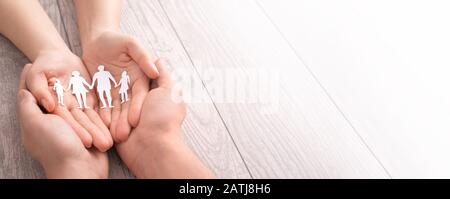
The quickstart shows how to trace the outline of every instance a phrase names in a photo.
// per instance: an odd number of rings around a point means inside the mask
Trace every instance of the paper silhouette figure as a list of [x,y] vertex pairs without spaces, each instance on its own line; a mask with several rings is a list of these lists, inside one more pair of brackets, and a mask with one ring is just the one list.
[[129,101],[128,94],[129,84],[131,84],[130,77],[128,76],[126,71],[123,71],[121,75],[121,78],[118,84],[119,87],[120,85],[119,93],[121,97],[121,103],[123,103]]
[[86,89],[84,85],[88,86],[86,87],[90,87],[90,86],[82,76],[79,75],[81,74],[77,71],[73,71],[72,74],[72,76],[69,81],[69,85],[67,89],[68,91],[72,86],[72,95],[73,93],[76,97],[79,107],[77,108],[83,108],[83,104],[84,106],[84,108],[89,108],[86,103],[86,95],[89,91]]
[[112,105],[111,89],[111,85],[110,81],[112,81],[115,85],[117,88],[117,84],[110,72],[104,70],[104,66],[99,64],[98,68],[98,72],[95,73],[93,77],[92,86],[91,84],[90,88],[91,90],[94,86],[96,81],[97,83],[97,91],[99,95],[99,97],[102,103],[102,107],[100,108],[107,108],[106,103],[104,98],[104,94],[106,94],[106,99],[108,103],[108,107],[110,108],[114,107]]
[[59,79],[56,79],[53,87],[53,90],[55,90],[57,95],[58,103],[60,105],[65,106],[64,103],[64,91],[66,90],[62,84],[61,83]]

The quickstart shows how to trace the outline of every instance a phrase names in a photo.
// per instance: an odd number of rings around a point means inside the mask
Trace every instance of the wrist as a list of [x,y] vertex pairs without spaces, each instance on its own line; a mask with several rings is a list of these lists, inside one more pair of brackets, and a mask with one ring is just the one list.
[[80,38],[83,46],[88,43],[106,31],[119,31],[121,14],[122,6],[122,0],[93,1],[77,0],[73,2],[75,7],[80,35]]
[[[48,49],[40,51],[35,60],[39,60],[38,62],[50,63],[51,62],[56,63],[54,62],[59,62],[62,60],[68,65],[79,65],[81,66],[83,64],[80,58],[69,50],[63,49]],[[63,67],[63,64],[58,66]]]
[[59,42],[53,43],[49,42],[44,45],[40,45],[39,48],[35,48],[36,50],[28,56],[28,53],[27,55],[32,62],[34,62],[37,58],[41,56],[49,53],[56,54],[72,54],[71,50],[67,46],[64,42],[62,43],[57,43]]
[[91,163],[78,160],[74,160],[66,159],[68,160],[63,160],[51,162],[42,163],[47,178],[56,179],[78,178],[79,179],[100,179],[107,178],[108,172],[99,172],[89,166]]
[[72,53],[72,52],[68,47],[64,46],[65,47],[52,47],[44,48],[38,51],[37,57],[36,58],[43,56],[61,56],[61,55],[65,57],[76,57],[76,55]]
[[180,141],[182,139],[180,134],[181,128],[176,126],[168,127],[164,128],[152,127],[147,127],[141,128],[138,126],[133,133],[137,136],[135,140],[138,142],[140,142],[135,145],[139,147],[137,153],[138,156],[142,154],[139,152],[145,151],[149,149],[156,148],[176,142]]
[[171,124],[163,123],[165,124],[149,125],[138,125],[135,129],[136,135],[140,136],[139,140],[141,141],[142,146],[155,146],[153,145],[158,144],[161,142],[165,142],[176,139],[181,139],[181,125],[175,124]]
[[87,46],[94,41],[99,37],[106,32],[120,32],[119,28],[114,26],[108,25],[110,26],[100,26],[85,28],[85,30],[80,31],[80,37],[81,43],[83,50],[84,50],[86,46]]
[[179,127],[178,130],[175,127],[169,131],[168,130],[147,128],[147,130],[137,128],[133,131],[131,136],[137,136],[133,139],[129,138],[127,142],[130,141],[134,143],[130,143],[133,147],[128,147],[128,157],[126,162],[128,167],[133,171],[146,171],[145,167],[148,167],[147,163],[153,159],[157,156],[167,152],[183,143]]

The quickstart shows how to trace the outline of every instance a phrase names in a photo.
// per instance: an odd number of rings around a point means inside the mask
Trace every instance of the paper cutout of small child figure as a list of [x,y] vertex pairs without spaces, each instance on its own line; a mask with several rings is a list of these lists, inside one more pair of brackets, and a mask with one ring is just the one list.
[[129,84],[131,84],[130,77],[128,76],[126,71],[123,71],[121,75],[121,78],[118,84],[119,87],[120,85],[119,93],[121,97],[121,103],[123,103],[129,101],[128,94]]
[[72,76],[69,81],[69,85],[67,89],[68,91],[72,86],[72,95],[73,93],[76,97],[77,101],[79,105],[77,108],[83,108],[82,104],[83,106],[84,104],[84,108],[90,108],[87,106],[86,99],[86,95],[89,91],[86,89],[84,85],[85,85],[88,87],[90,87],[90,83],[89,85],[83,77],[82,77],[78,71],[73,71],[72,74]]
[[66,91],[66,90],[62,84],[61,83],[59,79],[56,79],[53,87],[53,90],[55,90],[57,95],[58,100],[58,104],[64,106],[65,106],[64,101],[64,91]]
[[111,85],[110,81],[112,81],[116,87],[118,86],[115,80],[111,74],[110,72],[104,70],[104,65],[99,65],[98,68],[98,72],[95,73],[92,80],[92,85],[90,85],[90,90],[94,87],[96,80],[97,82],[97,91],[99,95],[99,97],[102,103],[102,107],[100,108],[107,108],[106,103],[104,98],[104,94],[106,94],[106,99],[108,103],[108,107],[110,108],[115,107],[112,104],[111,89]]

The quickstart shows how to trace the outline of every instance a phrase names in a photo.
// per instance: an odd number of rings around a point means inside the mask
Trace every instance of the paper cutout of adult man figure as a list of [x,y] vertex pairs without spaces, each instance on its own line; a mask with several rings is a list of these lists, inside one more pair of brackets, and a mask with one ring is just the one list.
[[65,106],[64,103],[64,91],[66,91],[66,90],[62,84],[61,83],[59,79],[56,79],[53,87],[53,91],[54,89],[57,95],[58,101],[59,106],[60,105]]
[[87,106],[86,99],[86,93],[89,92],[85,87],[84,85],[88,86],[86,87],[90,87],[90,86],[82,76],[79,75],[81,74],[77,71],[73,71],[72,74],[72,76],[69,81],[69,85],[67,89],[68,91],[72,86],[72,95],[73,93],[76,97],[79,107],[77,108],[83,108],[82,104],[83,106],[84,104],[84,108],[90,108]]
[[117,84],[110,72],[104,70],[104,65],[99,65],[98,68],[98,72],[95,73],[93,77],[92,84],[90,87],[91,90],[94,86],[96,81],[97,83],[97,91],[99,95],[99,97],[102,103],[102,107],[100,108],[106,108],[107,106],[104,98],[104,94],[106,94],[106,99],[108,103],[108,107],[110,108],[115,107],[112,104],[111,89],[111,85],[110,81],[114,82],[115,87],[117,87]]

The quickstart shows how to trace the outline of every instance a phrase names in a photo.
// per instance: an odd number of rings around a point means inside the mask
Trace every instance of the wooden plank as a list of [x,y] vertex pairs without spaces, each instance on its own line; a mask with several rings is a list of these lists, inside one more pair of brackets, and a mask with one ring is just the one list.
[[450,83],[449,73],[450,29],[448,25],[450,3],[446,1],[366,1],[352,0],[336,1],[316,0],[282,1],[258,0],[257,1],[305,63],[317,77],[343,112],[393,176],[397,178],[450,178],[450,156],[448,156],[450,135],[450,94],[447,90]]
[[15,106],[19,79],[19,75],[24,64],[28,62],[26,58],[15,46],[2,36],[0,36],[0,74],[2,78],[0,80],[0,89],[2,89],[3,93],[0,97],[0,124],[2,127],[0,131],[0,178],[37,178],[44,177],[44,173],[37,162],[31,159],[25,150],[21,142],[19,122],[17,118]]
[[[250,176],[248,171],[229,135],[219,115],[206,91],[202,85],[197,85],[197,87],[183,87],[184,94],[191,96],[192,99],[188,101],[188,115],[184,123],[183,128],[185,135],[185,141],[190,145],[203,161],[209,165],[219,177],[226,178],[249,178]],[[155,54],[167,63],[168,66],[171,70],[185,73],[185,78],[191,78],[195,82],[200,82],[182,47],[176,37],[169,23],[161,9],[157,1],[131,1],[125,3],[122,19],[121,28],[123,32],[136,36],[139,41],[151,52]],[[62,14],[71,43],[72,49],[77,52],[81,52],[79,36],[76,26],[76,18],[74,14],[72,2],[68,1],[59,1]]]
[[[259,178],[364,178],[368,177],[381,178],[390,177],[335,106],[283,39],[254,2],[246,0],[168,0],[160,1],[192,61],[202,78],[231,134],[254,177]],[[248,99],[240,100],[231,96],[231,102],[226,100],[227,96],[219,96],[223,91],[230,90],[247,93],[254,92],[255,87],[249,86],[253,80],[260,78],[267,81],[256,83],[264,89],[256,91],[257,95],[262,95],[263,99],[256,100]],[[269,73],[269,79],[260,76]],[[236,77],[227,83],[230,77]],[[270,93],[265,96],[268,89]]]
[[[2,127],[0,131],[0,178],[44,178],[45,176],[43,171],[38,162],[32,160],[23,147],[20,136],[20,129],[15,107],[19,78],[20,73],[24,64],[29,63],[29,60],[8,40],[2,36],[0,36],[0,78],[0,89],[4,92],[0,97],[0,124]],[[61,19],[58,7],[54,1],[48,0],[40,0],[40,2],[50,18],[54,23],[60,33],[65,33],[61,23]]]

